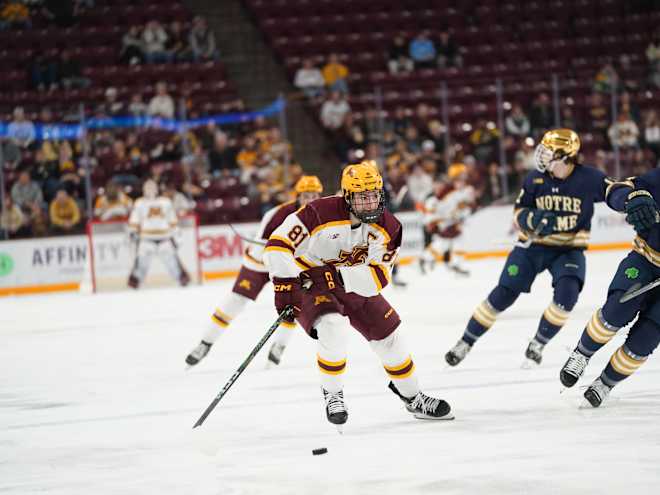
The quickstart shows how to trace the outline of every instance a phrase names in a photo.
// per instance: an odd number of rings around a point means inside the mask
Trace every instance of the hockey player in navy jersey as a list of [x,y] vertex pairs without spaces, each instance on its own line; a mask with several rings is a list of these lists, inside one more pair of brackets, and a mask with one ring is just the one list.
[[469,321],[461,339],[444,357],[449,365],[456,366],[464,359],[478,339],[494,324],[499,314],[511,306],[522,292],[528,293],[537,275],[547,269],[551,274],[554,292],[552,300],[541,317],[536,333],[526,349],[525,355],[529,362],[541,364],[543,348],[557,334],[569,317],[584,284],[586,264],[583,252],[588,243],[595,202],[604,201],[607,184],[612,183],[600,170],[579,164],[576,159],[581,145],[578,135],[570,129],[557,129],[546,132],[535,151],[536,170],[528,174],[515,204],[514,221],[520,231],[518,244],[508,256],[497,285],[476,309]]
[[620,264],[609,287],[605,304],[596,311],[586,326],[576,348],[560,371],[560,380],[564,386],[571,387],[578,381],[592,356],[616,335],[617,331],[639,317],[629,331],[624,344],[617,349],[600,375],[585,391],[584,396],[593,407],[599,407],[613,387],[628,377],[641,367],[660,342],[660,293],[656,288],[622,303],[621,298],[626,292],[646,285],[660,277],[660,213],[657,205],[660,200],[660,170],[656,169],[644,175],[612,184],[607,190],[607,203],[614,210],[626,213],[626,221],[633,226],[637,234],[633,242],[633,249]]

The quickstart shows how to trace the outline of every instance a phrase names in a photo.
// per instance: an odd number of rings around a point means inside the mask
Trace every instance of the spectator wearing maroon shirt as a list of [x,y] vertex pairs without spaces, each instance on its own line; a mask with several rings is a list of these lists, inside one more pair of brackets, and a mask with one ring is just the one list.
[[215,176],[221,176],[234,175],[239,172],[239,167],[236,159],[237,153],[236,149],[230,146],[227,134],[221,131],[216,131],[212,148],[208,154],[208,159],[211,173]]

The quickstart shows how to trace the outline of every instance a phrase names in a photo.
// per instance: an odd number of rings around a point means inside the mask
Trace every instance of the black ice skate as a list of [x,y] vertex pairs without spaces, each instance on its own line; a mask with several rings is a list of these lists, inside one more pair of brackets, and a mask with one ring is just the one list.
[[271,347],[269,351],[268,358],[268,363],[276,366],[280,364],[281,358],[286,347],[285,345],[280,343],[274,342]]
[[197,364],[207,355],[211,348],[212,344],[204,341],[201,341],[190,353],[186,358],[186,362],[189,366],[193,366]]
[[416,419],[439,420],[450,420],[454,419],[450,406],[446,401],[430,397],[419,391],[415,397],[409,398],[404,397],[397,389],[393,382],[390,382],[388,386],[404,403],[407,411],[414,415]]
[[448,269],[457,275],[461,277],[469,277],[470,275],[470,271],[457,264],[447,264]]
[[541,364],[542,360],[542,353],[545,345],[535,339],[533,339],[529,344],[525,352],[525,357],[530,361],[539,365]]
[[595,408],[599,407],[609,394],[612,388],[605,384],[601,379],[602,378],[597,378],[587,389],[584,394],[585,399],[588,401],[591,406]]
[[569,358],[560,371],[560,380],[563,385],[568,388],[572,387],[577,382],[584,371],[589,361],[590,358],[581,353],[577,349],[572,352]]
[[326,405],[326,414],[329,422],[337,426],[340,433],[342,432],[342,425],[347,422],[348,414],[344,401],[343,395],[343,391],[341,391],[334,393],[329,392],[323,389],[323,393]]
[[446,353],[445,358],[446,362],[451,366],[455,366],[459,364],[466,356],[470,351],[472,346],[463,340],[461,339],[450,351]]

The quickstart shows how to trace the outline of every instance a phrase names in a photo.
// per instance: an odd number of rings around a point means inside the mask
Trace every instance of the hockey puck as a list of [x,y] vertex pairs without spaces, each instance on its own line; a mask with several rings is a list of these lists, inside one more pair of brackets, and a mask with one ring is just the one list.
[[329,451],[328,450],[327,448],[318,448],[320,449],[316,449],[312,450],[312,454],[315,455],[320,455],[325,454]]

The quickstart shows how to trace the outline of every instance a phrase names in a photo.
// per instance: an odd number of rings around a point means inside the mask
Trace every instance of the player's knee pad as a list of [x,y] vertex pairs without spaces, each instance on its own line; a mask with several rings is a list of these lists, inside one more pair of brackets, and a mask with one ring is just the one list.
[[405,344],[398,330],[396,330],[385,338],[380,340],[373,340],[369,342],[371,347],[379,356],[394,355],[399,355],[407,352]]
[[645,317],[641,317],[632,327],[626,340],[625,346],[634,354],[638,356],[645,357],[651,354],[657,347],[660,343],[660,325],[654,321]]
[[555,283],[553,302],[566,311],[571,311],[577,302],[581,289],[580,281],[574,277],[562,277]]
[[606,301],[602,308],[602,316],[610,325],[617,327],[624,327],[634,319],[639,309],[638,305],[624,304],[618,302],[624,293],[624,290],[614,290],[609,293]]
[[499,312],[503,311],[512,305],[518,297],[520,293],[502,285],[498,285],[491,292],[488,297],[488,301],[493,308]]
[[329,313],[318,318],[314,325],[317,335],[319,344],[322,348],[334,353],[345,354],[347,347],[347,342],[348,334],[346,330],[346,323],[344,317],[337,313]]
[[227,294],[218,307],[218,310],[230,316],[232,319],[242,312],[245,307],[251,300],[242,295],[231,292]]

